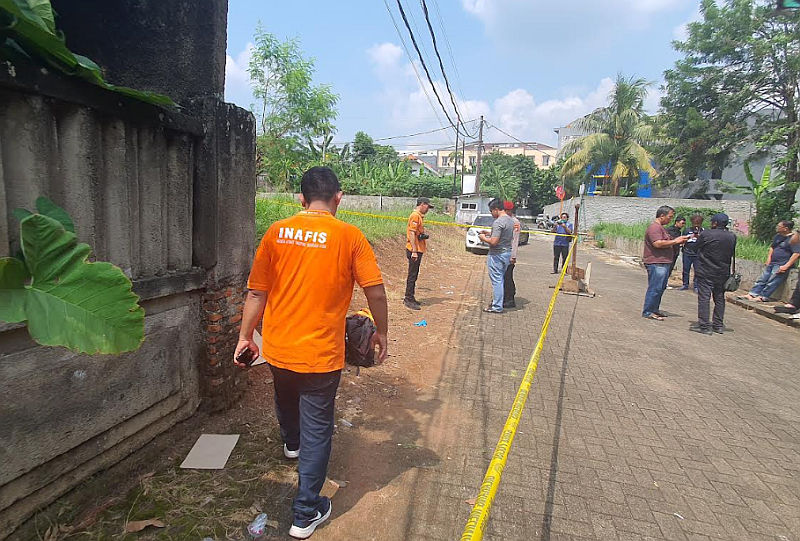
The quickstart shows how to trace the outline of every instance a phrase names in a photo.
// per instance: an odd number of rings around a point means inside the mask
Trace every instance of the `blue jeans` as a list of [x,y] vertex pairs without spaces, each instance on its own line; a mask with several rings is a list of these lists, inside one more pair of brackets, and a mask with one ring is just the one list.
[[506,252],[499,254],[489,254],[487,260],[488,270],[493,292],[493,300],[490,309],[496,311],[503,312],[504,284],[504,275],[510,263],[511,252]]
[[698,257],[697,254],[689,254],[685,252],[682,255],[683,272],[682,270],[682,286],[689,288],[690,269],[694,266],[695,275],[693,278],[693,288],[698,289],[697,268],[697,261]]
[[284,442],[290,450],[300,449],[298,468],[299,479],[298,492],[293,504],[293,511],[296,519],[313,519],[321,508],[323,500],[319,493],[324,484],[331,451],[334,426],[334,401],[340,379],[341,370],[325,373],[298,373],[270,365],[274,383],[276,412]]
[[648,287],[646,292],[642,316],[648,317],[660,310],[660,304],[663,293],[666,288],[671,264],[669,263],[658,263],[656,264],[646,264],[648,279]]
[[750,291],[750,295],[769,298],[786,279],[788,272],[778,273],[780,264],[770,263],[765,268],[760,278],[754,284]]

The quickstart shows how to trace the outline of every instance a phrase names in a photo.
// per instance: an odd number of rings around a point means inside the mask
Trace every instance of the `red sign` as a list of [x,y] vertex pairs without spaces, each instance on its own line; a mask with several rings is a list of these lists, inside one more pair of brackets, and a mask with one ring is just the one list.
[[555,192],[558,199],[563,201],[565,197],[565,191],[563,187],[559,185],[555,187]]

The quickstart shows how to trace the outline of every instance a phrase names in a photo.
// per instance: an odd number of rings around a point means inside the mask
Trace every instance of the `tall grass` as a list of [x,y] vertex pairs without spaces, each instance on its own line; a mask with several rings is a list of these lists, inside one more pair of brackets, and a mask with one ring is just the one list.
[[[643,239],[647,228],[650,222],[641,222],[636,224],[604,223],[600,223],[591,228],[597,238],[600,239],[612,237],[639,240]],[[736,257],[739,259],[762,262],[765,261],[770,245],[751,236],[738,235],[736,253]]]
[[[408,216],[412,209],[403,210],[383,211],[366,210],[354,212],[376,215],[378,217],[362,216],[343,209],[338,210],[336,217],[359,228],[371,243],[387,238],[405,235]],[[290,198],[277,196],[279,197],[261,198],[256,198],[256,234],[259,241],[271,224],[281,219],[287,218],[297,213],[300,209],[299,205]],[[436,212],[432,210],[426,215],[426,220],[451,222],[454,220],[449,215]]]

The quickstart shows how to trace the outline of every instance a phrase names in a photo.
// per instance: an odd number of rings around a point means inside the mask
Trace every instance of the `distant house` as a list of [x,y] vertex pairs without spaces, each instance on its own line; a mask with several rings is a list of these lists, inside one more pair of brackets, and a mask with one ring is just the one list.
[[[544,144],[532,142],[490,143],[486,141],[483,145],[483,155],[493,152],[498,152],[512,156],[521,155],[529,157],[540,168],[547,168],[556,163],[557,149]],[[444,174],[452,174],[455,168],[470,172],[474,171],[477,164],[478,143],[472,143],[465,146],[463,150],[464,156],[460,156],[463,148],[458,147],[458,163],[455,163],[455,147],[451,146],[443,148],[437,150],[437,169]]]
[[403,161],[409,164],[414,175],[419,176],[423,170],[440,178],[441,174],[434,166],[429,163],[429,160],[424,160],[420,157],[414,154],[409,154],[403,157]]

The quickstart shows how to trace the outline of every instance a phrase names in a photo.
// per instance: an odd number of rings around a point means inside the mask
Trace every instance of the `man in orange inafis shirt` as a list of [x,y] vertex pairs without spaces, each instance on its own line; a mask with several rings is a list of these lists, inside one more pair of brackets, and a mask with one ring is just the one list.
[[239,339],[234,355],[234,364],[244,366],[235,359],[248,347],[256,357],[260,352],[253,340],[253,332],[262,313],[263,355],[268,361],[274,382],[276,412],[284,442],[283,453],[288,458],[298,458],[299,487],[293,506],[294,519],[289,534],[296,538],[305,539],[312,535],[316,527],[330,516],[331,502],[319,494],[326,478],[334,425],[334,402],[345,358],[345,321],[355,283],[362,287],[377,328],[372,345],[378,348],[376,359],[380,364],[387,356],[388,307],[382,276],[372,249],[361,231],[354,226],[336,219],[335,214],[343,195],[336,175],[328,167],[313,167],[303,175],[301,186],[303,211],[289,218],[275,222],[266,232],[259,245],[250,274]]
[[415,297],[415,288],[423,255],[426,250],[426,240],[428,236],[424,228],[424,217],[433,206],[429,198],[425,197],[419,197],[415,208],[410,214],[407,227],[407,236],[406,253],[408,261],[408,271],[404,301],[405,306],[413,310],[421,310],[420,304]]

